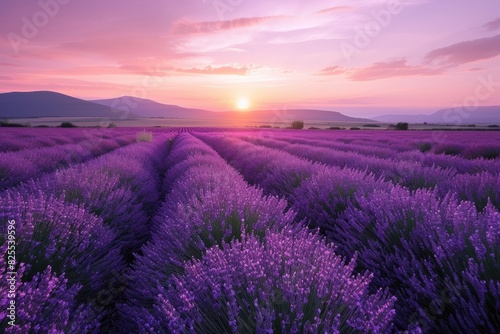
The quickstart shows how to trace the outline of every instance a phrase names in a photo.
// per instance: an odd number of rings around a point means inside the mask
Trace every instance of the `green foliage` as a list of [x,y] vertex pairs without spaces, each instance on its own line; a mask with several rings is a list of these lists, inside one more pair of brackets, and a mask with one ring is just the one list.
[[398,123],[397,123],[395,127],[396,127],[396,130],[408,130],[408,125],[410,125],[406,122],[400,122]]
[[439,145],[434,148],[434,153],[437,154],[454,155],[452,156],[459,155],[463,152],[464,148],[463,146],[455,144],[445,144]]
[[292,129],[303,129],[304,127],[304,121],[300,120],[296,120],[292,122]]
[[500,155],[500,146],[490,145],[484,145],[480,146],[470,147],[465,150],[462,155],[466,158],[469,159],[476,159],[480,158],[492,160],[497,159]]
[[27,127],[32,126],[28,124],[30,123],[23,124],[17,123],[9,123],[11,122],[7,119],[5,119],[0,121],[0,127]]
[[424,153],[427,152],[431,151],[433,144],[429,142],[423,142],[421,143],[417,143],[417,146],[420,151]]
[[74,128],[78,127],[78,126],[70,122],[62,122],[60,126],[62,128]]

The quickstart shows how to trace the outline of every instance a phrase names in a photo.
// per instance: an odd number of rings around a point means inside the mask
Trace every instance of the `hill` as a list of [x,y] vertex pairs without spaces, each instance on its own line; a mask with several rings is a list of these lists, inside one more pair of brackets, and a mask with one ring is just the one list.
[[176,105],[165,104],[150,100],[126,96],[117,98],[89,101],[50,91],[36,91],[34,92],[14,92],[0,94],[0,118],[63,117],[92,117],[115,118],[125,115],[130,118],[151,118],[158,117],[169,118],[225,120],[230,119],[257,121],[280,124],[289,123],[294,120],[329,122],[370,123],[374,120],[350,117],[338,112],[322,110],[304,109],[258,110],[245,112],[237,111],[217,112],[201,109],[187,108]]
[[130,112],[131,113],[140,117],[155,117],[178,118],[199,118],[197,119],[213,118],[215,113],[207,110],[199,109],[186,108],[175,105],[163,104],[152,100],[144,99],[128,96],[121,96],[123,97],[98,100],[91,100],[90,102]]
[[4,93],[0,94],[0,118],[19,118],[42,117],[102,117],[111,118],[119,116],[119,112],[115,112],[108,107],[59,93],[47,91],[36,91],[34,92],[18,92]]
[[373,117],[373,119],[382,122],[394,123],[397,122],[422,123],[452,124],[456,125],[467,124],[500,124],[500,106],[486,106],[484,107],[478,107],[477,109],[470,112],[463,108],[451,108],[439,110],[432,114],[426,115],[385,115]]
[[371,123],[375,122],[374,120],[352,117],[333,111],[306,109],[285,109],[281,110],[258,110],[246,112],[222,112],[218,113],[222,117],[237,117],[243,119],[248,118],[248,119],[272,122],[279,122],[290,123],[294,120],[296,120],[330,122]]
[[245,112],[238,111],[216,112],[200,109],[185,108],[176,105],[164,104],[155,101],[127,96],[124,96],[119,98],[90,101],[92,102],[124,110],[128,110],[133,113],[142,117],[190,118],[205,119],[234,119],[232,118],[255,120],[271,122],[290,122],[296,119],[311,121],[350,122],[373,122],[373,120],[349,117],[338,112],[321,110],[298,109],[270,110],[257,110]]

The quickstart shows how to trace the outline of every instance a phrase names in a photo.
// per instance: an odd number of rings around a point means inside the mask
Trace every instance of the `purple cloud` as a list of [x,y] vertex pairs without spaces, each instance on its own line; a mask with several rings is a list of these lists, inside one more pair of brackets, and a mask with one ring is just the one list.
[[472,62],[494,58],[500,54],[500,34],[496,36],[466,41],[458,43],[445,47],[433,50],[426,55],[424,61],[428,64],[433,63],[445,67],[453,67]]
[[212,66],[208,66],[202,69],[196,68],[185,69],[177,68],[176,67],[175,72],[180,73],[194,74],[215,75],[236,75],[243,76],[247,75],[254,69],[258,68],[260,66],[240,66],[242,67],[235,66],[225,65],[227,66],[216,67]]
[[485,24],[485,25],[482,27],[488,31],[494,31],[498,29],[500,29],[500,18],[498,18]]
[[316,14],[327,14],[329,13],[342,11],[354,9],[350,6],[333,6],[335,7],[331,7],[320,10],[315,13]]
[[173,26],[173,33],[181,35],[188,34],[202,34],[211,33],[228,30],[244,28],[258,25],[265,22],[281,18],[284,16],[263,16],[265,17],[260,17],[240,18],[232,20],[219,21],[203,22],[194,22],[190,20],[184,20],[176,22]]
[[378,62],[368,67],[355,70],[349,77],[352,81],[366,81],[396,77],[413,76],[429,76],[443,73],[443,69],[433,69],[422,65],[412,66],[407,64],[407,59],[403,58],[385,62]]
[[332,65],[322,69],[317,73],[317,75],[321,75],[328,76],[337,75],[345,73],[347,71],[344,67],[340,66],[336,66]]

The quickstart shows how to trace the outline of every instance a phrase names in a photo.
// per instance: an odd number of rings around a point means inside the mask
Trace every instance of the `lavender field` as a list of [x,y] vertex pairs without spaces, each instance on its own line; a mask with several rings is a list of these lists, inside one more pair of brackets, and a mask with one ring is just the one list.
[[56,129],[14,128],[0,131],[0,333],[495,333],[500,329],[500,132],[362,131],[178,128],[137,130],[132,128],[104,129]]

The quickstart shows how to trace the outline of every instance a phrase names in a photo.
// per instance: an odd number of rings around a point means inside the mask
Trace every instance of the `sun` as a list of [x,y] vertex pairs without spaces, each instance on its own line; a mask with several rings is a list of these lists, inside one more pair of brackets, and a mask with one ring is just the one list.
[[249,99],[243,98],[239,98],[236,105],[238,110],[247,110],[249,108],[250,104],[248,100]]

